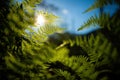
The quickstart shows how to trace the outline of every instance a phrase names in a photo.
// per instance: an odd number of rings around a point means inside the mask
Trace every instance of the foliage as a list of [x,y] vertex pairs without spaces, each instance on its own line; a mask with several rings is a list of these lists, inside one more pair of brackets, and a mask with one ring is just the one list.
[[[103,28],[92,33],[87,35],[81,36],[77,36],[73,35],[71,38],[70,34],[61,34],[62,29],[55,25],[51,24],[52,21],[53,23],[56,16],[48,13],[41,13],[46,17],[49,23],[42,27],[38,30],[38,33],[33,31],[30,27],[30,26],[34,26],[34,19],[35,15],[34,6],[42,1],[40,0],[26,0],[21,3],[10,4],[9,1],[3,1],[4,3],[4,7],[2,7],[0,2],[0,8],[2,8],[2,10],[0,10],[0,28],[1,26],[0,33],[0,61],[1,59],[0,68],[0,80],[112,80],[116,79],[115,80],[119,79],[120,71],[119,67],[120,61],[119,56],[120,58],[119,51],[119,45],[120,37],[116,35],[118,35],[120,31],[119,26],[119,8],[113,16],[109,16],[109,14],[103,13],[101,15],[97,16],[92,16],[81,28],[87,27],[91,25],[98,25]],[[114,0],[108,0],[108,2],[105,0],[96,0],[95,4],[86,11],[88,11],[105,5]],[[51,39],[51,35],[53,37],[56,35],[53,33],[60,34],[55,38],[57,39]],[[25,30],[31,31],[29,33],[25,33],[27,32]],[[32,36],[29,34],[33,32],[34,33]],[[58,40],[58,43],[54,42]],[[116,3],[117,0],[115,0]]]
[[[118,57],[120,56],[119,53],[120,50],[119,49],[120,46],[118,45],[119,43],[120,37],[118,35],[120,32],[120,22],[119,17],[118,19],[120,12],[119,14],[120,8],[120,2],[117,0],[96,0],[94,4],[84,12],[88,12],[97,8],[101,9],[100,10],[100,14],[97,16],[92,16],[77,30],[81,30],[85,28],[90,26],[91,25],[96,26],[97,24],[100,28],[100,30],[99,30],[94,33],[93,34],[95,35],[91,35],[87,37],[79,38],[76,39],[78,45],[79,43],[83,49],[87,52],[90,59],[95,65],[96,69],[100,71],[100,74],[98,76],[99,78],[107,80],[113,80],[119,77],[120,73],[119,74],[120,69],[118,69],[118,65],[120,64],[119,60],[120,61]],[[110,13],[105,13],[104,11],[104,7],[110,4],[113,5],[117,5],[118,7],[117,11],[111,16],[110,17]],[[80,40],[80,42],[77,41]]]
[[[32,77],[34,78],[34,75],[36,75],[36,79],[39,75],[40,76],[43,74],[38,74],[38,75],[34,74],[34,68],[35,68],[37,72],[37,68],[38,69],[42,70],[42,68],[46,69],[46,66],[39,66],[39,65],[44,63],[42,62],[36,61],[36,60],[32,60],[32,58],[35,59],[36,57],[39,59],[39,57],[35,56],[36,51],[40,53],[46,54],[47,53],[46,50],[49,49],[46,45],[43,46],[42,44],[37,42],[37,39],[33,38],[32,37],[32,41],[29,37],[29,34],[26,34],[25,30],[27,29],[28,30],[31,32],[32,31],[30,27],[28,27],[34,25],[34,16],[35,10],[34,12],[34,7],[36,4],[41,2],[41,0],[26,0],[21,3],[17,3],[17,2],[13,4],[8,1],[3,1],[4,3],[4,5],[0,6],[2,8],[0,11],[0,28],[1,26],[0,33],[0,38],[1,36],[0,43],[0,47],[1,45],[0,52],[0,58],[1,62],[0,67],[0,78],[1,80],[6,79],[11,79],[9,80],[16,79],[28,79]],[[48,32],[49,31],[49,33],[42,33],[45,34],[45,38],[48,34],[52,34],[51,33],[49,30],[48,31],[50,25],[48,26],[46,26],[46,32]],[[52,14],[48,14],[47,12],[46,17],[50,17],[48,18],[50,19],[52,15],[52,19],[53,18]],[[56,32],[59,28],[60,31],[60,28],[54,27],[52,31]],[[45,58],[45,56],[41,58]],[[31,5],[31,8],[27,8],[30,7]],[[42,48],[45,47],[46,46],[46,48]],[[42,49],[39,48],[41,47]],[[45,30],[43,31],[45,32]],[[5,77],[6,76],[8,77]]]

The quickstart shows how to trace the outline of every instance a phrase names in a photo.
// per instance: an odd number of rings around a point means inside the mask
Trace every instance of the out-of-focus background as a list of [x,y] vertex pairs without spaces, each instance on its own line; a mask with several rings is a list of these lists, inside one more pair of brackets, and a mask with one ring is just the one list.
[[[94,15],[98,15],[100,13],[99,9],[94,10],[91,12],[85,13],[83,12],[93,4],[95,0],[43,0],[41,4],[37,5],[37,9],[40,10],[42,10],[50,12],[56,15],[57,16],[59,16],[59,20],[57,22],[58,25],[59,23],[60,27],[67,28],[66,31],[74,34],[86,34],[99,28],[99,26],[94,27],[92,26],[89,28],[83,29],[85,30],[77,31],[77,30],[90,16]],[[112,15],[115,11],[117,8],[117,6],[115,5],[108,5],[110,6],[105,6],[104,9],[105,12],[110,12],[110,15]]]
[[[87,34],[95,30],[99,29],[99,26],[92,26],[88,28],[82,29],[84,30],[77,31],[77,30],[90,16],[95,15],[99,15],[100,11],[100,9],[97,9],[90,12],[85,13],[83,12],[93,4],[95,0],[42,0],[42,3],[41,3],[36,6],[36,10],[46,11],[50,13],[52,13],[57,16],[59,17],[57,21],[56,20],[56,24],[60,26],[61,27],[66,28],[66,32],[68,32],[74,34],[79,34],[84,35],[82,34]],[[105,12],[109,12],[111,16],[117,9],[119,7],[115,5],[107,5],[109,6],[104,6],[104,7],[103,11]],[[24,0],[19,0],[17,1],[21,2]]]

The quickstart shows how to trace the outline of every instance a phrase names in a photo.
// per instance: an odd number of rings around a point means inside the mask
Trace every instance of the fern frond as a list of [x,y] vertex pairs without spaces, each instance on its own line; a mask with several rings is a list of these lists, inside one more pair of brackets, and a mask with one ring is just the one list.
[[26,6],[36,7],[35,6],[36,4],[40,4],[42,0],[24,0],[22,3]]
[[[56,75],[59,76],[63,79],[64,78],[66,79],[64,80],[75,80],[75,76],[70,74],[68,71],[64,71],[60,69],[56,69],[55,72],[55,73],[59,73]],[[63,77],[63,78],[62,78],[62,77]]]
[[40,35],[42,33],[48,35],[50,35],[56,33],[60,33],[64,30],[63,29],[57,26],[49,24],[50,25],[46,25],[42,27],[40,27],[39,31]]
[[115,1],[116,3],[120,1],[115,0],[95,0],[94,4],[86,10],[85,9],[85,13],[95,9],[103,7],[109,4],[113,4]]
[[80,27],[78,30],[83,30],[84,28],[88,28],[90,26],[94,26],[94,27],[98,26],[102,28],[107,27],[110,31],[111,27],[111,23],[110,16],[109,14],[101,14],[103,15],[95,16],[97,15],[93,16],[92,16],[81,26]]
[[35,34],[31,35],[31,39],[32,39],[37,42],[43,42],[47,41],[49,36],[54,34],[55,33],[59,33],[63,32],[64,29],[61,28],[57,26],[49,24],[50,25],[47,25],[43,26],[38,29],[38,32],[34,32],[34,33]]

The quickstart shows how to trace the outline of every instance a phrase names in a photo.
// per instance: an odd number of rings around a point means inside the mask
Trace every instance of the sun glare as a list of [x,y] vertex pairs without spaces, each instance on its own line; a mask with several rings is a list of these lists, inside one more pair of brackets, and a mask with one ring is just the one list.
[[44,16],[40,15],[37,15],[36,18],[36,24],[35,22],[36,26],[44,26],[45,24],[45,20]]

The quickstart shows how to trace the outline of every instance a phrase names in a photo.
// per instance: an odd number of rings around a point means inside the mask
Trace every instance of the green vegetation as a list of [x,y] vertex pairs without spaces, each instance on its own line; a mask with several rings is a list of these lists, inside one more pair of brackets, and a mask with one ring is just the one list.
[[[119,76],[120,74],[120,56],[119,51],[120,53],[119,47],[120,47],[119,43],[120,39],[119,33],[120,35],[120,18],[119,20],[120,14],[120,8],[111,16],[109,16],[109,13],[101,12],[102,13],[98,16],[93,16],[81,26],[78,30],[80,30],[90,26],[91,25],[99,25],[100,29],[91,33],[87,35],[81,36],[73,35],[65,33],[60,33],[64,30],[53,24],[51,23],[57,18],[52,14],[46,13],[42,13],[47,17],[48,23],[44,26],[39,28],[38,32],[33,31],[30,26],[34,26],[35,20],[35,13],[34,9],[35,5],[40,3],[42,1],[40,0],[25,0],[21,3],[14,3],[13,5],[13,1],[6,0],[2,0],[0,4],[0,62],[0,80],[120,80]],[[98,8],[102,9],[105,6],[110,4],[112,5],[116,5],[120,6],[120,1],[116,0],[96,0],[94,4],[88,9],[84,12],[88,12],[94,9]],[[35,33],[31,36],[30,33],[34,33],[33,32]],[[28,34],[26,31],[27,29],[29,32]],[[28,7],[32,7],[30,8],[28,10]],[[48,21],[51,20],[50,22]]]

